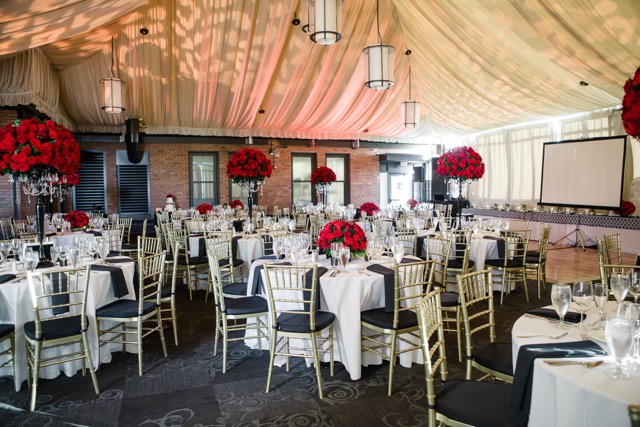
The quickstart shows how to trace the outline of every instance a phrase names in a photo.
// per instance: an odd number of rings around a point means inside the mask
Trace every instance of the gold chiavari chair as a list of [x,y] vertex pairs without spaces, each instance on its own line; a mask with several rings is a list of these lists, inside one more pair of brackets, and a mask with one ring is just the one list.
[[538,294],[538,298],[541,299],[541,288],[546,289],[546,263],[549,240],[550,240],[551,224],[543,223],[541,226],[537,251],[528,251],[525,265],[527,277],[535,277],[537,284]]
[[519,282],[523,285],[527,302],[529,302],[528,292],[526,280],[526,257],[530,234],[530,230],[510,230],[501,232],[504,242],[505,248],[504,258],[486,260],[485,266],[490,269],[502,273],[498,275],[494,274],[492,279],[501,284],[501,294],[500,303],[502,304],[505,293],[509,294],[512,287],[515,287]]
[[0,351],[0,368],[8,366],[12,366],[13,371],[14,383],[16,389],[19,385],[16,373],[15,354],[15,325],[11,324],[0,324],[0,345],[6,345],[5,349]]

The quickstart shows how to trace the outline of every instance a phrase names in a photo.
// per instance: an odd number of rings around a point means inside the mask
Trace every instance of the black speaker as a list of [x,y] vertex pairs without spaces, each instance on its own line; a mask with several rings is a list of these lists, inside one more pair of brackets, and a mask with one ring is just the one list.
[[424,173],[424,168],[421,166],[416,166],[414,167],[413,176],[413,181],[416,182],[424,182],[425,178]]
[[431,193],[432,195],[439,194],[443,195],[447,193],[447,186],[446,181],[444,176],[439,175],[436,171],[437,166],[437,162],[435,159],[431,161],[432,170]]

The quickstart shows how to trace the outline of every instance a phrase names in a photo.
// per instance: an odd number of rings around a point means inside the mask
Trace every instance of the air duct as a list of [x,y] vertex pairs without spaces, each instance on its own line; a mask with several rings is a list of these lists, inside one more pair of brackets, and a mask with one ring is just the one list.
[[125,121],[125,140],[127,152],[127,157],[130,163],[139,164],[143,157],[143,152],[141,149],[139,140],[140,136],[139,129],[139,118],[130,118]]

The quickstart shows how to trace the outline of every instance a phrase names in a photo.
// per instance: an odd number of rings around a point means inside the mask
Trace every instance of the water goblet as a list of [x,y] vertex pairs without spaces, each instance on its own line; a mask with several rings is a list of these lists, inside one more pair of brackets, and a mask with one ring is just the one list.
[[39,253],[34,251],[30,248],[25,252],[25,256],[24,260],[25,264],[29,271],[33,272],[36,268],[39,262]]
[[69,252],[68,256],[72,266],[76,269],[78,262],[80,254],[80,249],[76,248],[72,248]]
[[401,263],[405,253],[405,248],[402,242],[398,241],[396,241],[392,246],[392,252],[396,263]]
[[54,264],[54,266],[57,265],[60,253],[60,247],[54,244],[51,248],[50,252],[51,256],[51,259]]
[[583,328],[583,322],[584,312],[585,308],[589,305],[593,299],[593,285],[591,281],[581,281],[579,282],[575,282],[573,286],[572,293],[573,301],[579,306],[580,310],[580,327]]
[[108,256],[110,250],[110,246],[108,240],[102,240],[98,245],[98,252],[101,262],[101,264],[105,264],[107,256]]
[[69,251],[69,247],[66,245],[62,245],[60,246],[59,247],[59,259],[61,260],[61,264],[66,267]]
[[640,272],[638,271],[634,271],[632,276],[631,279],[628,293],[632,295],[634,299],[634,303],[638,303],[638,298],[640,295]]
[[346,266],[348,263],[350,259],[350,248],[347,246],[343,246],[340,251],[340,253],[339,258],[343,268],[344,269],[346,270]]
[[622,369],[622,359],[626,356],[630,349],[633,341],[634,327],[631,320],[615,317],[607,320],[605,327],[605,338],[609,349],[609,353],[615,358],[615,367],[605,371],[605,374],[615,379],[626,379],[630,378],[630,374],[626,371]]
[[293,220],[289,220],[287,225],[290,232],[294,232],[296,224],[296,221],[292,219]]
[[272,250],[276,258],[276,262],[280,257],[282,253],[282,243],[281,239],[277,238],[274,238],[273,241],[272,246]]
[[10,248],[10,244],[8,242],[6,243],[0,243],[0,266],[4,260],[8,258]]
[[374,242],[368,239],[365,251],[365,254],[368,261],[371,261],[374,254]]
[[629,275],[625,274],[622,272],[612,273],[610,283],[611,290],[618,304],[618,310],[620,307],[621,302],[625,299],[628,292],[629,291],[630,279]]
[[570,326],[564,323],[564,317],[568,310],[571,300],[571,287],[567,284],[553,284],[551,291],[551,299],[552,305],[556,312],[559,317],[559,322],[555,326],[556,328],[563,329],[568,329]]

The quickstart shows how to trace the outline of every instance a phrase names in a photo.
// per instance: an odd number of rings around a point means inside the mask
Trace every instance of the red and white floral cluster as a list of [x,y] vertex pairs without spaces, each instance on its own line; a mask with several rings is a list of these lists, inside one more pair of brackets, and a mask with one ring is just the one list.
[[331,169],[325,166],[321,166],[314,170],[311,176],[311,181],[312,185],[330,183],[335,182],[337,178],[335,172]]
[[419,202],[417,200],[412,198],[407,201],[407,205],[412,209],[416,208],[419,204]]
[[636,208],[634,204],[632,202],[625,200],[624,199],[621,203],[620,210],[620,214],[625,216],[634,214],[636,212]]
[[213,210],[213,208],[211,204],[207,203],[202,203],[196,207],[196,209],[199,213],[199,214],[203,215],[207,214]]
[[371,202],[367,202],[360,206],[359,211],[361,212],[365,212],[370,216],[374,215],[375,213],[379,211],[379,207],[373,203]]
[[330,248],[332,242],[342,242],[345,246],[349,247],[353,256],[361,256],[365,254],[367,242],[366,235],[360,226],[353,222],[340,220],[333,220],[325,225],[318,235],[318,247],[322,250],[329,256],[331,255]]
[[240,150],[233,154],[227,163],[226,168],[227,176],[237,183],[251,181],[262,181],[266,178],[270,177],[272,173],[272,168],[271,161],[259,150],[251,148],[246,148]]
[[71,228],[83,228],[89,224],[90,219],[88,215],[82,211],[77,210],[65,214],[62,218],[70,223]]
[[80,165],[80,150],[76,140],[68,129],[49,120],[43,122],[35,118],[28,119],[16,120],[14,124],[9,124],[0,130],[0,175],[10,174],[19,175],[36,175],[49,174],[56,175],[60,183],[71,186],[79,183],[77,171]]
[[624,128],[627,134],[635,138],[640,140],[640,66],[636,71],[634,77],[627,80],[624,85],[624,90],[625,94],[622,101],[622,114],[621,116]]
[[447,151],[438,158],[436,173],[457,181],[475,180],[480,179],[484,175],[485,167],[481,157],[473,148],[463,146]]

